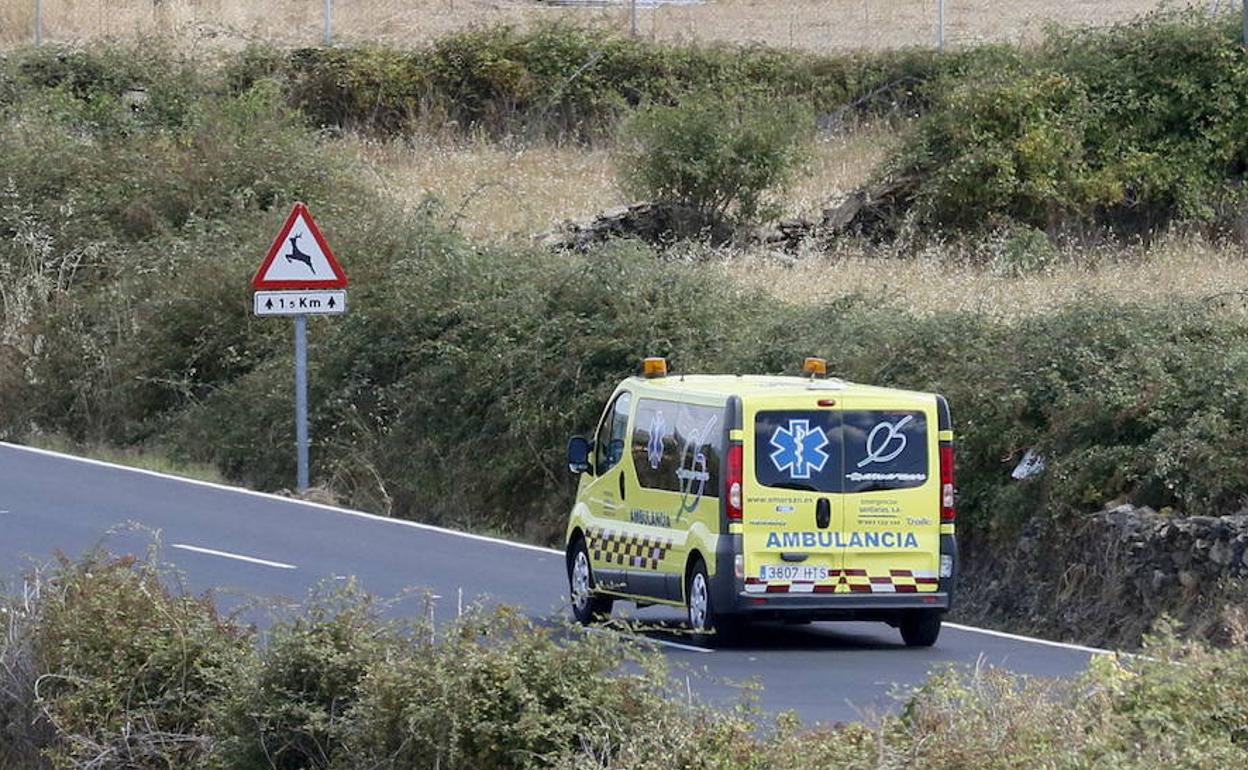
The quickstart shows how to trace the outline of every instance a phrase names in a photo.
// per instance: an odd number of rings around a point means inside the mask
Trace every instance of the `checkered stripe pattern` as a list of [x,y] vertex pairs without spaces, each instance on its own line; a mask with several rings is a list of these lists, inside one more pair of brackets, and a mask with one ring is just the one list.
[[824,582],[804,581],[764,581],[756,577],[746,577],[745,590],[750,593],[916,593],[937,591],[940,581],[935,571],[895,569],[889,570],[887,575],[871,575],[865,569],[830,569],[828,580]]
[[634,568],[655,570],[666,557],[673,544],[672,538],[653,537],[604,529],[591,529],[588,533],[588,548],[595,563],[614,564]]

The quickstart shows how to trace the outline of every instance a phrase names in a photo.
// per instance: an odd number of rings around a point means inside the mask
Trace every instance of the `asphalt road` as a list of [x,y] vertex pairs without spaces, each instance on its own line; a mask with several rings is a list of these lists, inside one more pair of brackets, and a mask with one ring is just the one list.
[[[247,597],[302,598],[313,584],[354,576],[365,589],[382,596],[399,597],[394,612],[424,612],[423,589],[433,592],[436,614],[452,617],[460,601],[481,599],[517,605],[538,619],[564,618],[566,585],[563,556],[555,551],[131,469],[0,443],[0,580],[10,583],[34,564],[46,563],[57,550],[74,555],[100,543],[115,553],[142,553],[153,544],[151,533],[118,526],[130,521],[160,532],[161,558],[178,566],[194,591],[213,589],[228,602]],[[769,712],[794,709],[808,722],[853,720],[896,708],[898,688],[919,684],[930,670],[943,665],[999,665],[1030,675],[1069,676],[1082,670],[1096,651],[947,624],[934,649],[906,649],[896,631],[883,624],[861,623],[762,626],[727,648],[710,650],[686,644],[680,636],[660,629],[678,626],[682,614],[673,608],[649,608],[634,615],[661,628],[646,635],[665,650],[677,666],[695,674],[689,678],[697,696],[723,702],[739,698],[739,682],[761,683],[760,705]]]

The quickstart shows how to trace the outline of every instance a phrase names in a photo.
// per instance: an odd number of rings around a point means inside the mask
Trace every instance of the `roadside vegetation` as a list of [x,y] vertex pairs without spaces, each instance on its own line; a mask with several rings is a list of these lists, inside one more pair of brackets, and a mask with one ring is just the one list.
[[[562,457],[567,435],[591,432],[609,390],[647,354],[668,356],[674,371],[791,372],[804,355],[826,355],[835,373],[859,381],[946,393],[959,433],[960,530],[970,582],[992,584],[974,566],[1012,557],[1025,541],[1062,553],[1089,513],[1126,502],[1177,517],[1235,515],[1247,499],[1248,318],[1238,225],[1245,169],[1246,62],[1230,23],[1164,14],[1109,31],[1056,32],[1037,48],[979,47],[947,56],[916,50],[825,57],[776,49],[657,46],[578,28],[474,29],[420,48],[249,49],[192,56],[161,42],[15,51],[0,60],[0,437],[21,441],[48,435],[214,467],[228,479],[263,489],[285,489],[293,477],[289,324],[250,316],[248,279],[293,200],[307,202],[352,276],[350,314],[311,323],[313,478],[343,503],[391,515],[551,543],[558,539],[573,487]],[[543,249],[527,239],[575,206],[621,194],[611,185],[634,171],[650,192],[733,189],[720,211],[748,220],[819,209],[819,197],[904,177],[911,182],[868,227],[783,253],[685,240],[661,248],[622,239],[580,252]],[[754,179],[733,179],[709,152],[689,189],[667,183],[690,170],[644,152],[658,137],[677,150],[691,138],[729,153],[762,147]],[[1160,605],[1146,610],[1105,599],[1106,613],[1209,613],[1219,642],[1230,638],[1235,581],[1211,608],[1173,585]],[[1072,627],[998,603],[992,619],[1114,645],[1139,643],[1138,626]],[[773,98],[793,131],[768,135],[754,118],[716,122],[707,89],[733,109]],[[1067,580],[1072,565],[1053,560],[1033,571],[1039,589]],[[1010,472],[1029,449],[1045,458],[1045,472],[1020,482]],[[701,109],[713,119],[685,123],[679,111]],[[648,138],[629,150],[630,129]]]
[[89,444],[77,443],[57,434],[32,433],[25,438],[25,445],[40,449],[87,458],[98,461],[213,483],[224,484],[229,482],[215,466],[205,464],[181,463],[172,459],[167,452],[145,450],[142,446],[120,447],[110,444]]
[[664,655],[616,635],[540,625],[508,609],[471,609],[449,626],[387,619],[384,603],[351,586],[315,590],[300,604],[278,610],[261,633],[219,613],[211,598],[187,595],[153,557],[117,559],[97,552],[31,577],[24,592],[0,597],[0,764],[11,770],[283,769],[328,770],[433,767],[449,770],[534,769],[707,770],[965,768],[1221,768],[1243,766],[1248,757],[1248,647],[1215,650],[1177,641],[1167,628],[1150,640],[1144,657],[1099,657],[1080,678],[1063,682],[1021,677],[996,668],[938,672],[911,692],[900,692],[897,714],[809,730],[788,714],[760,727],[761,715],[746,702],[729,709],[694,702]]

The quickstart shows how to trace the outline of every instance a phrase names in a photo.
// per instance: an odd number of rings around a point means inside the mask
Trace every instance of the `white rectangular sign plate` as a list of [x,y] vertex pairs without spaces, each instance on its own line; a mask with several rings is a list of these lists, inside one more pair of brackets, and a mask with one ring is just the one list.
[[254,313],[258,316],[332,315],[346,313],[346,290],[290,290],[288,291],[257,291],[254,295]]

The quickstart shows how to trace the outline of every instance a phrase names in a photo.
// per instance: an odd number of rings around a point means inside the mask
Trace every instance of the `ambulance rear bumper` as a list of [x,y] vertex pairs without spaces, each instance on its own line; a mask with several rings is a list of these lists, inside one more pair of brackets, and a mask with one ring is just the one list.
[[872,594],[752,593],[741,592],[734,597],[732,614],[758,619],[766,618],[816,620],[831,619],[886,619],[897,611],[916,610],[949,610],[951,602],[949,593],[942,592],[892,594],[878,593]]

